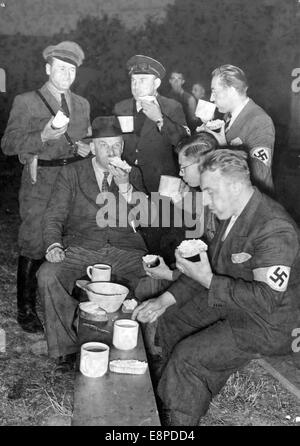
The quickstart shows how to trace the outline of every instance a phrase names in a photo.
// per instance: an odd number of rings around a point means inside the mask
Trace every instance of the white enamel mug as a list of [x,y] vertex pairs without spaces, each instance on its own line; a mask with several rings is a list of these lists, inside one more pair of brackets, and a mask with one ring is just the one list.
[[106,372],[108,368],[109,352],[109,346],[103,343],[97,342],[89,342],[81,345],[80,366],[80,372],[84,375],[88,377],[95,378],[103,376]]

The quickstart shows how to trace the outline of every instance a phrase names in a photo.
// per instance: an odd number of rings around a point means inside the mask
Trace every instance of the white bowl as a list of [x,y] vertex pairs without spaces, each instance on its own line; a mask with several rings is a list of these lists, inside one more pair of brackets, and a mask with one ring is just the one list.
[[96,303],[103,309],[107,312],[110,313],[118,311],[129,292],[128,288],[122,285],[116,283],[108,282],[89,282],[85,287],[89,300]]

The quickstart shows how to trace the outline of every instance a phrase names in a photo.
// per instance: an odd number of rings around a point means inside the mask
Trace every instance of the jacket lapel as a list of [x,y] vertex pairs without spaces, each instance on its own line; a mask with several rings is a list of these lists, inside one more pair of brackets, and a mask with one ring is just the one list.
[[92,163],[92,158],[90,158],[86,166],[84,161],[78,163],[78,170],[77,168],[78,176],[78,182],[79,188],[81,192],[90,203],[97,208],[96,199],[100,192],[98,184]]
[[226,138],[228,142],[229,142],[239,135],[241,128],[245,125],[245,121],[247,121],[246,117],[249,112],[250,112],[252,108],[254,103],[252,99],[250,98],[248,102],[237,117],[230,128],[228,130],[226,134]]
[[248,235],[258,206],[262,199],[262,195],[260,191],[254,186],[254,192],[252,196],[244,209],[240,215],[237,219],[230,231],[225,240],[222,243],[222,238],[229,223],[230,219],[225,221],[220,224],[218,231],[211,244],[210,248],[211,262],[215,266],[218,261],[222,252],[238,248],[241,241],[246,239]]
[[[159,131],[157,127],[155,122],[146,117],[141,133],[141,137],[143,137],[153,130],[158,132]],[[164,111],[165,108],[163,98],[159,95],[157,95],[157,100],[161,109],[161,110],[164,114],[165,110]]]
[[[51,93],[47,87],[47,84],[44,84],[40,90],[42,94],[45,98],[53,110],[56,115],[57,112],[60,108],[60,104]],[[46,109],[46,105],[44,105],[45,107]]]

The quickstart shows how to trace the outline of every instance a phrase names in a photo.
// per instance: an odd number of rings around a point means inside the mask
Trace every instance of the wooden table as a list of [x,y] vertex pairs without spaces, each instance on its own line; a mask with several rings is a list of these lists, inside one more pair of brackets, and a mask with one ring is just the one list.
[[[159,418],[150,375],[149,367],[144,375],[131,375],[115,373],[108,371],[103,377],[95,378],[88,378],[81,374],[79,369],[76,373],[74,395],[74,407],[72,425],[79,426],[160,426]],[[80,342],[97,341],[104,342],[110,345],[110,360],[117,359],[137,359],[143,361],[147,361],[141,328],[139,327],[138,345],[135,349],[128,351],[122,351],[115,348],[112,344],[112,328],[115,320],[130,317],[130,315],[120,312],[108,314],[109,320],[105,325],[84,320],[80,320],[79,333]],[[107,330],[109,333],[90,328],[87,324],[95,324],[98,328]]]

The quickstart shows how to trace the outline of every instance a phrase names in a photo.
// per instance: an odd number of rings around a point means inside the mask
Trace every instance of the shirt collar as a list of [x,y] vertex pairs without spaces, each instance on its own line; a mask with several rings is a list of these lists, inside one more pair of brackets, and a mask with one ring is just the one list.
[[232,124],[244,108],[247,104],[249,101],[249,97],[247,97],[245,101],[236,108],[231,114],[230,123],[229,127],[231,127]]
[[[61,92],[59,92],[55,86],[49,81],[47,82],[46,83],[46,87],[59,103],[60,105],[61,101]],[[70,104],[70,92],[69,90],[65,92],[64,92],[68,105]]]
[[[104,177],[104,171],[108,171],[107,170],[100,166],[97,161],[95,156],[92,159],[92,163],[96,177],[100,189],[101,191],[102,185],[102,181]],[[113,178],[112,174],[110,172],[107,178],[107,180],[109,184],[110,185]]]

